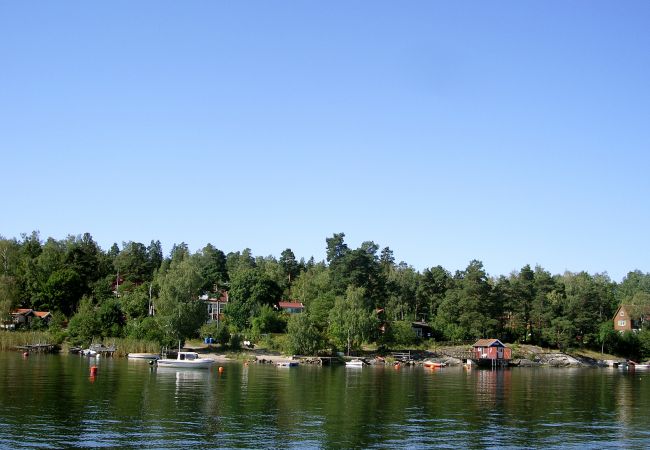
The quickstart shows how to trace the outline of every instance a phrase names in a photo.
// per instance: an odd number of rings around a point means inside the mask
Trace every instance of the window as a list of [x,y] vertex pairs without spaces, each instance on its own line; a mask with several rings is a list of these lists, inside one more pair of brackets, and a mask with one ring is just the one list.
[[618,322],[618,326],[622,326],[621,327],[626,325],[626,321],[624,320],[619,320]]
[[620,314],[621,317],[624,317],[625,316],[625,312],[623,311],[621,311]]

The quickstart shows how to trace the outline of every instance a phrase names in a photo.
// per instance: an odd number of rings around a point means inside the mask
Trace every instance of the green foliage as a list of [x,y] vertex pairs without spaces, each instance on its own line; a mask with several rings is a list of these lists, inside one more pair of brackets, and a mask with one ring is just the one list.
[[322,333],[307,313],[293,315],[289,320],[288,325],[287,341],[285,350],[291,354],[315,355],[325,347],[325,340]]
[[263,305],[267,305],[271,306],[276,305],[281,296],[281,289],[275,282],[267,277],[258,270],[254,269],[239,271],[234,275],[231,281],[231,288],[229,294],[230,301],[226,309],[226,315],[229,321],[237,330],[241,331],[250,327],[252,317],[257,315],[260,309]]
[[127,337],[138,340],[157,342],[160,346],[162,344],[169,345],[170,343],[164,332],[160,327],[159,321],[152,317],[145,317],[143,318],[128,320],[126,327],[125,333]]
[[[0,320],[9,322],[11,310],[20,307],[49,311],[55,315],[48,328],[60,340],[67,336],[61,324],[69,318],[69,340],[87,343],[93,339],[120,336],[176,345],[181,340],[196,337],[206,318],[206,305],[198,300],[201,294],[221,290],[229,290],[230,300],[220,332],[226,344],[232,330],[260,335],[284,330],[285,321],[272,307],[282,298],[304,302],[310,323],[306,329],[342,349],[372,342],[379,338],[376,310],[383,308],[389,331],[382,339],[409,346],[411,336],[406,325],[413,320],[425,320],[447,340],[469,340],[485,336],[563,348],[580,347],[642,357],[648,354],[648,331],[621,335],[610,329],[615,308],[622,303],[642,312],[650,305],[650,274],[632,270],[620,283],[613,283],[605,274],[569,273],[554,276],[540,268],[527,265],[509,275],[489,279],[480,261],[471,261],[466,269],[452,275],[440,265],[419,273],[405,263],[396,264],[392,249],[367,241],[354,250],[346,245],[344,232],[326,238],[327,261],[297,261],[292,249],[286,248],[279,257],[254,257],[249,249],[227,255],[209,244],[192,256],[186,243],[173,246],[170,258],[164,259],[159,240],[146,245],[134,241],[112,246],[107,252],[102,251],[89,234],[42,241],[37,231],[14,239],[0,238]],[[157,315],[149,317],[149,287]],[[118,299],[112,293],[118,273],[121,279]],[[282,348],[296,348],[288,336]],[[32,329],[43,328],[45,324],[33,319]]]
[[640,357],[645,360],[650,359],[650,328],[644,328],[639,332],[637,336],[639,343]]
[[388,335],[386,339],[387,343],[397,346],[410,346],[417,343],[418,339],[412,327],[411,322],[405,321],[396,321],[391,324],[387,331]]
[[216,339],[216,337],[219,331],[219,324],[216,322],[211,322],[203,325],[201,327],[199,331],[199,335],[202,339],[203,338],[211,337]]
[[88,297],[81,298],[78,311],[70,320],[68,328],[68,333],[74,345],[88,345],[96,338],[101,336],[101,324],[98,316],[95,312],[95,308],[93,304],[92,299]]
[[231,350],[239,350],[241,347],[242,340],[242,336],[238,333],[232,333],[230,337],[228,344]]
[[149,310],[149,284],[143,284],[136,286],[128,282],[121,286],[120,287],[120,299],[121,307],[128,319],[137,319],[147,317]]
[[334,306],[329,315],[329,324],[328,333],[334,344],[337,348],[342,349],[354,350],[359,349],[361,344],[368,341],[376,334],[379,324],[374,311],[366,308],[367,301],[365,295],[365,290],[362,288],[349,287],[345,297],[338,297],[335,302]]
[[173,262],[167,271],[157,275],[156,283],[160,288],[159,296],[155,303],[156,313],[156,319],[165,336],[164,342],[168,345],[173,345],[178,342],[197,335],[199,328],[207,321],[207,309],[205,304],[198,300],[200,288],[204,284],[196,263],[196,258],[187,258]]
[[227,345],[230,340],[231,333],[229,328],[227,324],[220,324],[215,336],[214,336],[218,344],[220,344],[223,346]]
[[281,333],[286,331],[287,325],[287,318],[281,313],[275,310],[268,305],[263,305],[260,309],[258,315],[252,319],[252,330],[255,335],[259,335],[263,333]]

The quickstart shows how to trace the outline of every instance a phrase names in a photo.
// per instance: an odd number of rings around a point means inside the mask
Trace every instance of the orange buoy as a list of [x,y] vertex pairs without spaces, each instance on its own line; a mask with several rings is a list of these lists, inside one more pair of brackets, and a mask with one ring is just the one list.
[[97,370],[98,370],[97,366],[91,366],[90,369],[90,376],[93,377],[97,375]]
[[398,363],[394,365],[394,367],[397,371],[398,370],[401,368],[401,364]]
[[221,365],[218,369],[218,371],[220,374],[224,372],[224,369]]

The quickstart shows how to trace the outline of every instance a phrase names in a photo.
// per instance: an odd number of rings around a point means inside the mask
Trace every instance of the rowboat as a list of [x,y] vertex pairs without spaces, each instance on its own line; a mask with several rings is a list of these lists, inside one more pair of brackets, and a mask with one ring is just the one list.
[[440,368],[445,367],[448,365],[446,363],[442,362],[428,361],[426,361],[423,363],[424,367],[431,368]]

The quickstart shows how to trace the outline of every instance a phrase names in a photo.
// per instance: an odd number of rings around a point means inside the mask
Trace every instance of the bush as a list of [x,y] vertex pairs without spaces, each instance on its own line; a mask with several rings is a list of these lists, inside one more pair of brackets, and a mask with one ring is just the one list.
[[286,341],[283,345],[284,349],[287,353],[293,354],[316,355],[324,346],[324,339],[321,333],[315,325],[308,314],[302,313],[291,317],[288,324],[288,333],[286,337]]
[[240,334],[236,333],[234,333],[230,336],[229,345],[230,349],[233,350],[239,350],[241,347],[241,343],[242,339]]
[[411,346],[417,343],[418,339],[412,327],[410,322],[404,321],[398,321],[391,324],[387,331],[387,341],[398,346]]
[[206,338],[210,337],[216,339],[216,337],[219,331],[219,327],[217,322],[212,322],[204,324],[199,331],[201,339],[202,338]]

